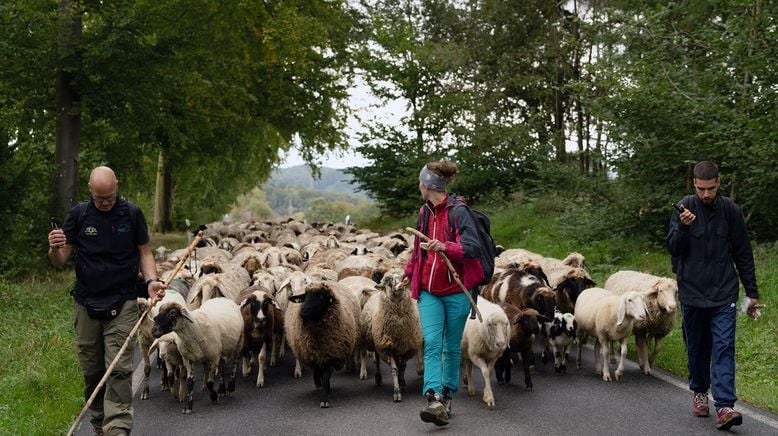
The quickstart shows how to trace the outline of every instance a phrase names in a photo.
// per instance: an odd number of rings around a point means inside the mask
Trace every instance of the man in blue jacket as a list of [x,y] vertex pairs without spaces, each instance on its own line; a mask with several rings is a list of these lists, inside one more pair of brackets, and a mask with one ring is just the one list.
[[733,409],[735,401],[735,347],[736,303],[741,281],[748,297],[748,315],[758,319],[758,293],[752,249],[744,220],[740,208],[730,199],[719,195],[720,180],[717,166],[709,161],[701,161],[694,168],[694,183],[696,194],[685,197],[672,217],[666,242],[673,259],[673,270],[676,274],[680,300],[683,306],[683,329],[688,358],[689,386],[693,392],[692,415],[700,417],[710,416],[707,390],[711,388],[717,414],[716,427],[723,430],[742,423],[742,415]]

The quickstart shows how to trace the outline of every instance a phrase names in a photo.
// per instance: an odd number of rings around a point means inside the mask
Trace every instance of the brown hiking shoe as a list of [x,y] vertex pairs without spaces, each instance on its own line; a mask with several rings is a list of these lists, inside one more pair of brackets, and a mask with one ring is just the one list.
[[733,426],[742,425],[742,416],[740,413],[729,407],[724,407],[717,410],[717,415],[716,428],[720,430],[726,430]]
[[428,404],[420,413],[421,421],[434,423],[437,426],[444,426],[448,424],[448,415],[445,407],[439,394],[430,389],[426,394]]
[[708,399],[707,393],[699,392],[695,392],[693,397],[692,408],[692,415],[699,417],[708,417],[710,414]]

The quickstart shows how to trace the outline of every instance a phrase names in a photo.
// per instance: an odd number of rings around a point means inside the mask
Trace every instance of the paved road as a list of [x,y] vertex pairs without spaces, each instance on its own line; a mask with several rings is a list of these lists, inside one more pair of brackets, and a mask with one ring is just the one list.
[[[254,386],[255,378],[239,379],[236,393],[212,405],[206,392],[195,392],[194,414],[186,416],[181,413],[181,405],[173,400],[169,393],[159,391],[158,370],[152,370],[150,399],[140,402],[136,388],[134,435],[399,435],[447,434],[452,435],[681,435],[725,434],[715,429],[715,418],[694,418],[689,413],[691,396],[681,380],[660,371],[656,376],[644,376],[633,362],[628,363],[622,383],[605,383],[593,371],[591,346],[584,350],[585,366],[581,371],[571,367],[567,375],[555,375],[551,366],[538,365],[534,378],[535,391],[524,391],[522,372],[515,372],[510,385],[498,386],[493,383],[497,406],[489,410],[481,400],[483,383],[478,370],[474,370],[478,394],[469,398],[464,388],[454,398],[452,422],[444,428],[424,423],[419,419],[419,410],[426,404],[421,395],[421,379],[416,376],[414,364],[410,363],[407,372],[408,391],[402,403],[393,403],[390,371],[383,365],[384,387],[375,387],[371,366],[368,380],[360,381],[356,373],[334,373],[332,380],[331,409],[320,409],[318,391],[314,390],[311,370],[306,370],[302,379],[292,378],[293,364],[289,351],[277,368],[271,368],[266,375],[266,388],[259,389]],[[740,435],[778,435],[778,416],[753,408],[739,401],[738,409],[744,413],[744,424],[729,433]],[[87,423],[77,434],[91,435]],[[202,385],[199,374],[195,389]]]

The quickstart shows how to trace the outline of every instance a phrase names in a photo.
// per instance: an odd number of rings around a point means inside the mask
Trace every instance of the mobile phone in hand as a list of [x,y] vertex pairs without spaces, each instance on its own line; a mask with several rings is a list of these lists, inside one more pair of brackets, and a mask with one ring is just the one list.
[[50,225],[52,230],[57,230],[61,228],[60,224],[59,223],[56,218],[52,217],[50,217]]
[[686,210],[685,206],[681,203],[674,203],[673,206],[679,213],[679,214],[685,211]]

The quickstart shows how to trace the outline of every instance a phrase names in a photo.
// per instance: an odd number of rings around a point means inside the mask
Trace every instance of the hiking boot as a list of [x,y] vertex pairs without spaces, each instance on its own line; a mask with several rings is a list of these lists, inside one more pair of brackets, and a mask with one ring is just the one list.
[[452,398],[450,394],[449,388],[445,387],[443,389],[443,397],[441,401],[445,408],[447,415],[450,417],[452,414],[451,410]]
[[699,417],[709,417],[710,413],[707,392],[695,392],[693,397],[692,408],[692,415]]
[[431,389],[425,394],[428,404],[420,413],[421,420],[425,422],[430,422],[438,426],[443,426],[448,424],[448,415],[445,406],[443,405],[441,396]]
[[742,415],[730,407],[724,407],[717,410],[717,415],[716,428],[720,430],[726,430],[733,426],[742,425]]

